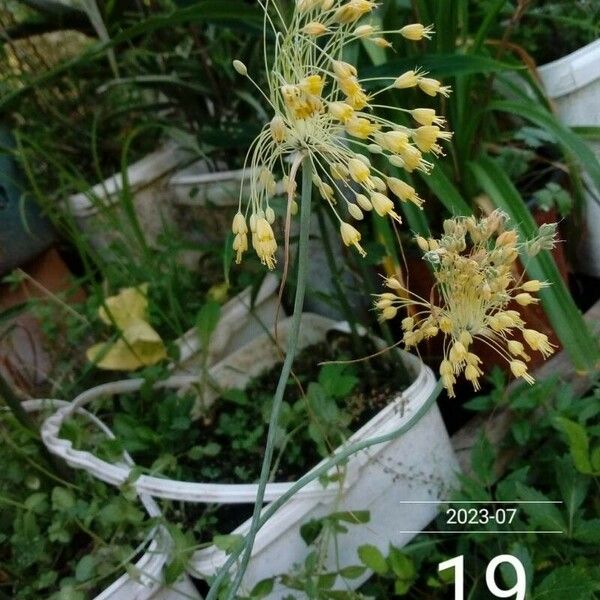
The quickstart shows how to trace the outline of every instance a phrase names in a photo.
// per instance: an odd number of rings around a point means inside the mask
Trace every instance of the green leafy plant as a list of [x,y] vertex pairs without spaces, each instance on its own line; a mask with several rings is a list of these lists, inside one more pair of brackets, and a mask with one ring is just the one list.
[[0,412],[0,459],[4,467],[0,476],[0,593],[2,597],[27,600],[42,596],[56,600],[82,600],[98,592],[120,576],[135,559],[139,551],[136,546],[143,542],[152,524],[134,498],[128,498],[81,472],[74,473],[67,481],[48,459],[42,444],[35,434],[21,426],[5,409]]

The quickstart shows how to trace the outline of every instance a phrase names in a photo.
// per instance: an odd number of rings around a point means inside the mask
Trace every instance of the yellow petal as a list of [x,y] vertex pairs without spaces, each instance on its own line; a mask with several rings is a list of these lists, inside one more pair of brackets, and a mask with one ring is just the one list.
[[86,355],[89,361],[93,363],[99,368],[107,370],[132,371],[137,369],[143,366],[139,358],[134,354],[129,346],[121,339],[113,343],[103,343],[97,344],[88,349]]
[[166,349],[158,333],[145,321],[136,321],[123,331],[123,337],[112,343],[105,343],[97,344],[88,349],[86,355],[89,361],[95,363],[97,367],[109,370],[132,371],[144,366],[154,365],[167,357]]
[[124,288],[116,295],[106,298],[105,305],[101,306],[99,310],[99,315],[103,322],[109,325],[115,324],[117,328],[123,330],[129,326],[132,322],[147,319],[147,306],[148,308],[147,293],[148,285],[146,283],[136,287]]

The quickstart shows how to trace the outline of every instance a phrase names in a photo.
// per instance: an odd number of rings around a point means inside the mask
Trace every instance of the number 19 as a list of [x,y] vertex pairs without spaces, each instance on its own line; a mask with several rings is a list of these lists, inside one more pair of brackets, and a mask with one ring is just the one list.
[[[504,554],[495,557],[490,561],[486,569],[486,583],[489,591],[497,598],[510,598],[514,596],[514,600],[525,600],[526,586],[526,577],[523,565],[515,556]],[[454,600],[464,600],[464,557],[461,555],[443,562],[438,565],[438,571],[443,571],[450,568],[455,568],[454,595]],[[516,584],[510,589],[500,589],[496,583],[495,579],[495,575],[497,568],[501,563],[507,563],[511,565],[515,571],[517,580]]]

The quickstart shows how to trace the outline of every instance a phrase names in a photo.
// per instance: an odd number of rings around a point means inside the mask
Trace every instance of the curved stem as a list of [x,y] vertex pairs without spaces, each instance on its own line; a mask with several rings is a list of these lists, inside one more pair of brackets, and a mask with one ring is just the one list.
[[[430,396],[409,420],[398,428],[386,434],[358,442],[349,446],[333,456],[331,456],[327,462],[303,476],[286,492],[267,506],[260,516],[257,529],[259,529],[273,516],[275,512],[300,490],[311,482],[328,472],[330,468],[346,461],[351,455],[375,445],[388,442],[397,438],[408,431],[422,419],[429,411],[442,390],[442,382],[438,381]],[[229,571],[236,562],[244,548],[233,551],[217,575],[205,600],[214,600],[224,579]],[[230,594],[227,598],[234,598]]]
[[[302,165],[302,186],[300,214],[300,226],[298,248],[298,265],[295,296],[292,319],[286,347],[286,356],[281,371],[272,406],[265,450],[251,525],[245,540],[242,557],[232,585],[227,594],[227,599],[234,600],[250,560],[255,538],[260,526],[260,517],[264,498],[265,490],[269,477],[274,450],[277,429],[284,395],[296,351],[300,328],[306,285],[309,254],[309,237],[311,210],[312,182],[312,166],[310,160],[304,159]],[[212,598],[217,591],[213,585],[206,599]]]

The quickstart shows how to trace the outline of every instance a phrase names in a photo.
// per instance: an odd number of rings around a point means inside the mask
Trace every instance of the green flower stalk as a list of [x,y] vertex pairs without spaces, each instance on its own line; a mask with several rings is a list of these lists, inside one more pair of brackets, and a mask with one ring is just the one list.
[[[250,172],[249,203],[243,207],[244,189],[240,190],[239,208],[232,222],[233,246],[238,264],[248,247],[248,237],[261,262],[272,270],[276,263],[277,244],[273,228],[275,213],[270,201],[280,188],[287,194],[286,233],[292,216],[299,211],[296,201],[297,175],[301,171],[302,179],[296,292],[287,352],[272,405],[269,428],[253,517],[232,585],[228,590],[227,598],[235,598],[250,559],[255,537],[262,524],[261,512],[273,454],[276,432],[285,389],[296,351],[307,276],[309,233],[313,188],[339,221],[339,232],[345,245],[354,247],[364,256],[360,232],[348,220],[362,221],[367,210],[402,222],[391,197],[420,206],[423,202],[411,186],[372,165],[368,155],[383,156],[393,165],[411,172],[416,169],[427,172],[433,167],[423,154],[443,154],[439,141],[450,139],[451,133],[441,129],[446,122],[431,109],[408,110],[415,122],[415,128],[403,127],[374,114],[376,96],[389,88],[403,89],[418,86],[429,96],[448,95],[449,89],[419,70],[411,71],[389,79],[387,87],[373,94],[367,92],[355,66],[344,60],[344,50],[351,43],[361,39],[385,48],[392,45],[384,35],[399,35],[414,41],[431,36],[431,28],[414,23],[396,31],[378,31],[373,24],[361,21],[376,9],[377,3],[372,0],[297,0],[291,20],[286,22],[277,2],[259,0],[264,10],[264,35],[271,27],[275,40],[274,56],[270,61],[265,50],[265,64],[268,86],[266,93],[251,79],[246,66],[237,59],[233,64],[237,72],[251,80],[269,105],[273,115],[250,147],[244,166]],[[227,566],[217,577],[207,597],[214,599],[225,576]]]

